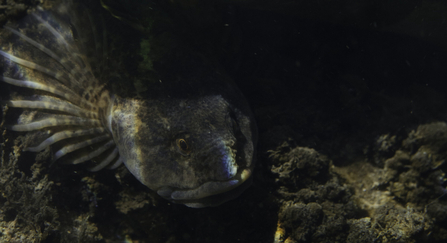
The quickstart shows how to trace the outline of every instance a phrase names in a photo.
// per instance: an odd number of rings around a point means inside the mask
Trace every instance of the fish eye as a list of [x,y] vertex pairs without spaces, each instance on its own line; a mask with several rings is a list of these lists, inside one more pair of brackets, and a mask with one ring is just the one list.
[[185,139],[181,138],[177,138],[179,139],[176,139],[176,144],[178,148],[183,155],[188,155],[191,151],[190,147],[188,143]]

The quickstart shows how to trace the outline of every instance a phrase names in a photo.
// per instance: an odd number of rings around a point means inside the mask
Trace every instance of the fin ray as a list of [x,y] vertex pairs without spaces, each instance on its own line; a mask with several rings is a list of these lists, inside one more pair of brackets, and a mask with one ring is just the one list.
[[[64,82],[78,82],[79,84],[78,78],[85,79],[83,80],[84,82],[86,78],[85,75],[77,75],[81,77],[76,78],[75,76],[80,69],[77,65],[67,65],[72,62],[70,62],[63,58],[59,56],[55,53],[46,47],[44,45],[37,42],[27,36],[12,28],[8,26],[3,27],[8,30],[23,39],[30,44],[46,54],[63,66],[65,69],[65,73],[69,74],[70,78],[70,81],[61,79],[62,78],[58,78],[59,81]],[[46,24],[45,27],[48,28],[49,24]],[[52,72],[50,73],[54,73],[56,72]],[[39,70],[40,72],[40,69],[36,69]],[[45,69],[48,70],[50,69]]]
[[78,137],[81,136],[92,135],[97,134],[104,133],[108,132],[103,128],[99,127],[95,128],[80,130],[64,131],[53,134],[53,135],[45,140],[37,146],[35,147],[29,147],[25,149],[25,151],[36,152],[42,151],[51,145],[65,139]]
[[1,102],[11,107],[21,108],[44,109],[55,111],[59,111],[68,113],[75,116],[82,117],[86,117],[91,118],[98,119],[98,115],[96,113],[88,111],[71,104],[67,102],[60,101],[59,103],[50,102],[46,101],[36,101],[20,100],[16,101],[10,100]]
[[76,117],[71,117],[67,116],[64,120],[64,118],[54,117],[45,119],[40,121],[32,122],[27,124],[23,124],[13,125],[8,126],[11,130],[16,131],[30,131],[39,130],[43,128],[59,126],[65,126],[69,125],[80,126],[100,126],[101,124],[100,120],[94,119],[88,119]]
[[13,55],[5,52],[4,51],[0,51],[0,55],[4,56],[4,57],[9,59],[13,62],[26,67],[39,71],[48,75],[62,82],[63,83],[69,83],[69,81],[63,78],[61,74],[63,73],[55,71],[54,71],[43,66],[37,64],[33,62],[29,61],[26,60]]
[[89,168],[90,171],[95,172],[100,170],[104,168],[110,164],[113,160],[114,159],[118,156],[118,148],[115,148],[112,152],[97,165],[91,168]]
[[106,151],[108,149],[115,145],[114,141],[112,140],[102,146],[98,148],[86,155],[76,159],[72,161],[72,164],[77,164],[82,163],[86,161],[90,160],[100,155]]
[[67,154],[80,149],[86,147],[90,145],[104,141],[108,139],[110,139],[110,135],[108,134],[100,136],[90,139],[74,144],[65,146],[61,149],[56,152],[55,154],[54,161],[57,160],[63,156]]
[[[73,54],[77,53],[68,42],[64,36],[51,25],[46,21],[41,18],[40,16],[33,12],[32,16],[37,19],[39,23],[43,25],[55,38],[56,41],[63,46],[66,51]],[[73,55],[77,61],[78,65],[84,65],[84,62],[80,59],[79,55]]]
[[[0,54],[6,58],[10,59],[11,61],[29,68],[34,69],[41,72],[46,74],[64,83],[68,83],[68,81],[62,78],[61,72],[54,71],[42,66],[37,64],[20,58],[0,50]],[[61,95],[62,97],[69,98],[76,103],[83,104],[87,105],[90,109],[95,106],[87,100],[82,98],[71,90],[69,89],[65,89],[64,92],[60,91],[55,88],[48,87],[37,82],[27,81],[39,84],[46,87],[45,91],[51,92],[58,95]],[[3,80],[11,79],[12,78],[2,77]],[[15,79],[15,81],[21,81],[16,79]],[[64,87],[66,86],[61,86]],[[40,89],[43,90],[45,89]]]
[[120,155],[117,160],[111,165],[110,166],[108,169],[114,169],[118,168],[122,163],[123,165],[123,159]]

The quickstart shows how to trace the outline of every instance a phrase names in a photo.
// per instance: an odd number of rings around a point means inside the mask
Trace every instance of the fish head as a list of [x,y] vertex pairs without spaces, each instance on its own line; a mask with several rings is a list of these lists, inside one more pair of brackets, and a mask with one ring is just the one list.
[[[121,154],[127,167],[137,179],[156,192],[162,197],[172,202],[185,204],[190,207],[197,207],[216,206],[236,197],[250,185],[254,162],[256,139],[256,129],[252,115],[232,106],[220,95],[192,99],[170,100],[155,105],[150,102],[144,102],[130,106],[136,111],[126,110],[135,114],[129,123],[134,123],[133,137],[124,140],[128,142],[121,147],[122,142],[117,142]],[[125,122],[113,119],[119,126],[128,126],[129,121]],[[124,146],[126,151],[122,151]]]

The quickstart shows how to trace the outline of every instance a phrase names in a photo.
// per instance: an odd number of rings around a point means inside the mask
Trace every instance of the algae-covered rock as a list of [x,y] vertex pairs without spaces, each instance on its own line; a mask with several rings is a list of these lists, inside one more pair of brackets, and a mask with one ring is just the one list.
[[290,143],[285,142],[275,150],[271,151],[272,166],[271,170],[275,175],[278,188],[277,192],[282,204],[279,213],[279,217],[277,233],[281,232],[278,236],[278,242],[323,242],[334,241],[347,237],[348,220],[354,218],[356,213],[360,213],[359,208],[350,201],[353,194],[352,190],[348,187],[341,184],[338,176],[333,173],[331,163],[326,156],[320,154],[313,149],[300,147],[290,147]]
[[10,0],[8,1],[2,1],[2,4],[0,8],[0,25],[4,24],[10,19],[23,17],[26,13],[27,9],[31,8],[30,7],[38,5],[40,1],[36,0]]
[[445,154],[443,147],[447,140],[447,136],[445,136],[446,124],[442,122],[438,122],[419,126],[410,132],[397,149],[393,157],[384,158],[384,168],[379,168],[365,165],[360,162],[343,168],[337,168],[338,173],[346,178],[355,189],[356,195],[355,199],[360,207],[368,211],[369,217],[358,220],[350,220],[351,233],[348,239],[356,242],[354,238],[362,232],[367,232],[365,237],[360,237],[366,240],[371,237],[382,242],[417,242],[429,239],[439,239],[444,237],[445,207],[446,203],[443,198],[445,194],[445,181],[444,176],[446,168],[444,164]]
[[[58,197],[63,196],[57,191],[61,190],[60,185],[49,179],[47,165],[46,161],[36,157],[23,155],[20,151],[22,148],[23,137],[18,137],[13,144],[11,140],[3,142],[1,162],[0,160],[0,192],[1,198],[0,219],[0,241],[5,242],[42,242],[46,240],[66,242],[70,242],[80,240],[84,242],[96,242],[102,238],[94,223],[88,222],[89,214],[80,215],[72,222],[66,225],[68,215],[74,215],[71,213],[61,212],[61,207],[57,205]],[[27,167],[27,159],[35,160],[31,167]]]

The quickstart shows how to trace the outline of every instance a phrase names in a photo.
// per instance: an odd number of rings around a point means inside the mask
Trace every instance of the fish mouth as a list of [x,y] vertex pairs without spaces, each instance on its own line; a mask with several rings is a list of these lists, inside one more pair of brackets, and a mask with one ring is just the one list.
[[162,187],[157,190],[158,195],[172,202],[184,204],[189,207],[197,208],[213,206],[217,206],[238,196],[247,188],[251,185],[252,178],[251,180],[252,168],[245,168],[237,173],[234,177],[226,181],[213,181],[207,182],[194,189],[181,189],[169,187],[170,186]]

